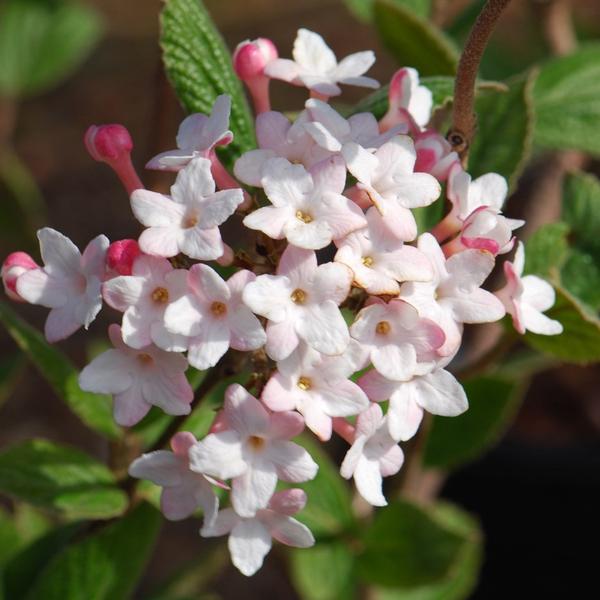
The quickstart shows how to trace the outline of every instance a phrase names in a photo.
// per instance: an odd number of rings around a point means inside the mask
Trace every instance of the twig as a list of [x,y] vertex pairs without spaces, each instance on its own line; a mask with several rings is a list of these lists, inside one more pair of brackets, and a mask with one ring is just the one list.
[[488,0],[474,24],[465,45],[459,63],[455,83],[452,119],[452,126],[446,137],[453,148],[465,162],[476,127],[476,116],[474,112],[475,86],[480,63],[490,36],[500,16],[510,0]]

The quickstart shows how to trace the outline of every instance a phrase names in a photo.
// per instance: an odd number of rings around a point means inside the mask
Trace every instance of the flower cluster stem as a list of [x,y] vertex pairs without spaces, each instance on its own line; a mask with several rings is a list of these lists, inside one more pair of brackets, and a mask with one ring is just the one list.
[[474,111],[475,89],[480,62],[489,39],[500,16],[510,0],[488,0],[480,13],[471,30],[460,59],[456,75],[451,128],[447,135],[448,141],[465,163],[470,145],[476,129],[476,116]]

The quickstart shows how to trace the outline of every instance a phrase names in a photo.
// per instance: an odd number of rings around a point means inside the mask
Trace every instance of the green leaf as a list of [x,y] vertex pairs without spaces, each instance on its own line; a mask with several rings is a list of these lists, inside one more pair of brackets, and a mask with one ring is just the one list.
[[230,147],[236,155],[255,147],[253,128],[253,120],[240,82],[233,71],[230,55],[224,41],[214,25],[201,0],[166,0],[161,16],[161,45],[163,52],[163,59],[167,74],[186,110],[191,113],[200,112],[208,114],[216,97],[221,94],[228,94],[232,97],[231,128],[235,135],[234,140]]
[[495,442],[506,429],[514,416],[520,403],[522,387],[518,380],[511,381],[493,375],[480,377],[465,382],[464,386],[469,402],[469,410],[459,416],[451,418],[435,417],[426,443],[423,460],[426,467],[449,469],[475,458]]
[[127,507],[128,500],[124,492],[115,487],[116,483],[113,475],[107,467],[78,450],[43,440],[33,440],[11,447],[0,454],[0,491],[36,505],[56,510],[71,519],[85,518],[108,519],[122,514]]
[[6,598],[24,598],[38,575],[53,557],[57,555],[83,527],[83,522],[75,522],[53,529],[44,535],[18,551],[7,564],[4,570],[3,577],[4,590]]
[[[372,22],[373,18],[373,8],[374,0],[344,0],[345,4],[358,20],[365,22]],[[391,0],[395,3],[404,7],[416,15],[426,20],[431,12],[431,0]]]
[[374,9],[374,19],[376,27],[385,46],[402,66],[411,66],[417,69],[421,75],[455,75],[458,58],[458,53],[454,45],[442,32],[429,22],[416,15],[404,6],[392,0],[375,0]]
[[354,576],[354,557],[349,547],[341,541],[318,543],[309,549],[291,549],[291,567],[292,579],[296,589],[303,600],[337,600],[341,598],[345,600],[353,600],[356,596],[356,580]]
[[3,566],[18,549],[21,543],[21,536],[11,515],[4,509],[0,507],[0,573],[3,569]]
[[548,277],[552,274],[558,272],[566,260],[568,249],[567,236],[569,232],[569,226],[561,222],[544,225],[534,233],[527,242],[525,249],[525,262],[524,273],[532,273],[544,277]]
[[374,600],[463,600],[468,597],[477,583],[482,554],[480,536],[477,523],[468,515],[452,505],[445,503],[439,503],[432,508],[435,516],[445,527],[464,538],[464,543],[460,552],[456,555],[452,570],[446,578],[434,583],[410,588],[383,589],[375,590],[373,596]]
[[362,579],[369,583],[392,588],[415,588],[440,584],[454,580],[464,563],[464,556],[468,549],[479,545],[480,535],[476,523],[467,515],[455,508],[433,507],[423,508],[405,501],[398,501],[377,512],[373,523],[364,535],[364,550],[357,558],[357,570]]
[[524,341],[535,349],[570,363],[587,364],[600,361],[600,321],[596,315],[591,313],[588,308],[584,305],[568,291],[555,283],[556,299],[554,306],[544,313],[550,318],[557,320],[563,325],[564,330],[561,335],[553,336],[545,336],[527,332],[524,337]]
[[69,546],[48,564],[26,596],[27,600],[114,600],[124,600],[130,597],[151,553],[161,522],[160,513],[146,503],[142,503],[123,518],[79,542]]
[[588,253],[600,261],[600,180],[594,175],[583,173],[570,173],[565,178],[563,190],[562,218],[571,228],[570,242],[580,250]]
[[600,155],[600,44],[591,44],[582,47],[572,54],[553,59],[542,66],[533,90],[534,105],[536,114],[535,141],[540,146],[559,149],[572,148]]
[[68,405],[75,414],[87,425],[94,430],[110,438],[115,439],[119,436],[121,429],[113,422],[110,397],[86,392],[80,389],[78,382],[78,372],[65,355],[56,348],[47,343],[39,332],[21,319],[8,304],[0,302],[0,320],[19,347],[28,357],[57,393]]
[[297,516],[299,520],[309,527],[317,539],[324,537],[333,536],[345,531],[350,531],[357,525],[352,511],[350,489],[339,473],[338,468],[320,446],[306,436],[298,442],[308,451],[319,466],[319,470],[315,479],[297,486],[304,489],[310,499],[306,506]]
[[530,156],[534,118],[531,95],[532,86],[535,80],[536,73],[532,70],[527,77],[522,77],[510,83],[506,92],[494,92],[482,93],[477,96],[475,109],[478,116],[477,132],[469,152],[469,172],[475,177],[491,172],[498,173],[508,179],[510,191],[514,189],[524,166]]
[[587,307],[589,307],[589,311],[596,313],[600,310],[600,262],[590,255],[575,248],[569,250],[567,258],[562,267],[560,274],[560,279],[561,283],[564,287]]
[[440,198],[428,206],[412,209],[413,215],[417,224],[418,234],[420,234],[428,231],[438,223],[440,222],[444,215],[444,202],[442,198]]
[[31,95],[57,84],[72,73],[86,57],[98,41],[102,29],[100,20],[96,12],[85,6],[68,2],[50,2],[38,0],[8,0],[0,8],[0,94],[11,96]]

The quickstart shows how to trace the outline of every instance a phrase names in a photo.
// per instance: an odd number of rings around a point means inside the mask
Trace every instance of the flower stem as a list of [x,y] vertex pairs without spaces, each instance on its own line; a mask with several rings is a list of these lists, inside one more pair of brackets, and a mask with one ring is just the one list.
[[467,158],[469,147],[476,129],[476,116],[474,111],[475,88],[477,75],[482,57],[490,36],[502,12],[511,0],[488,0],[474,23],[460,58],[455,83],[452,119],[452,125],[447,135],[447,139],[455,150],[465,162]]

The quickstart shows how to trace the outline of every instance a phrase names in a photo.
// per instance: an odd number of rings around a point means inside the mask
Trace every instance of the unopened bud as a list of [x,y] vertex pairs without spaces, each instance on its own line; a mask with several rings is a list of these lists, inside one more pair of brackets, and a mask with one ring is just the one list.
[[20,302],[26,302],[18,293],[16,287],[18,278],[24,273],[33,269],[39,268],[39,265],[27,254],[23,252],[14,252],[7,257],[2,265],[0,272],[6,294],[12,300]]
[[124,126],[117,124],[99,125],[91,125],[87,130],[84,137],[84,142],[89,153],[94,160],[107,163],[115,172],[125,187],[129,195],[133,190],[144,188],[131,162],[131,151],[133,147],[132,139],[128,131]]
[[120,275],[131,275],[133,263],[141,253],[138,242],[132,239],[125,239],[114,242],[109,246],[106,259],[107,265],[110,270],[114,271]]
[[271,40],[264,38],[259,38],[253,41],[247,40],[238,44],[233,56],[233,66],[237,75],[246,85],[251,95],[256,113],[260,114],[270,110],[269,84],[271,79],[263,72],[267,64],[278,58],[278,51]]
[[277,49],[271,40],[264,38],[259,38],[253,41],[247,40],[242,42],[237,46],[233,55],[233,66],[236,73],[243,82],[253,78],[264,76],[264,68],[270,62],[278,58],[278,53]]

